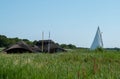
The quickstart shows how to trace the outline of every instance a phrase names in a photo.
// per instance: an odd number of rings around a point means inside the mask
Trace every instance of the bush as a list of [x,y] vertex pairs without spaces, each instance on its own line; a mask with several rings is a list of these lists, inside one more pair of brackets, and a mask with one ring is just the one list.
[[97,47],[99,48],[95,49],[96,52],[104,52],[104,49],[101,47]]

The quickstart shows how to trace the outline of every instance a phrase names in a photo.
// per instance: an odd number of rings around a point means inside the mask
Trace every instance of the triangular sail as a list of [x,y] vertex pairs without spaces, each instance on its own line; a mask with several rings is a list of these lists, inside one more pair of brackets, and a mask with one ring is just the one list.
[[103,45],[102,36],[100,30],[100,28],[98,27],[95,37],[90,49],[93,50],[99,47],[102,47],[103,49]]

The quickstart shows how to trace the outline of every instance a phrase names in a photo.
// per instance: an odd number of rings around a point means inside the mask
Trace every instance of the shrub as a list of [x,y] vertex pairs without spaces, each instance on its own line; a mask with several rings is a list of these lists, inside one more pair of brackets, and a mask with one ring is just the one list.
[[96,52],[104,52],[104,49],[101,47],[97,47],[99,48],[95,49]]

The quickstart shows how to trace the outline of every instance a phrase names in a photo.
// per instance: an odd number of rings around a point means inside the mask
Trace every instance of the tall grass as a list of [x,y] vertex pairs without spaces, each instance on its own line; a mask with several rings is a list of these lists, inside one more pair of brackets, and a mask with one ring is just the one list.
[[3,52],[1,51],[5,48],[0,48],[0,52]]
[[0,79],[120,79],[120,52],[111,52],[105,51],[101,53],[102,52],[93,52],[86,50],[75,50],[68,52],[64,53],[48,54],[41,53],[33,54],[0,54]]

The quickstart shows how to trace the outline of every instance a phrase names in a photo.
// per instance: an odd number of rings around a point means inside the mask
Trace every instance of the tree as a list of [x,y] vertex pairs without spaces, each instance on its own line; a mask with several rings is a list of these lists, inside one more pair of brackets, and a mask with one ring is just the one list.
[[0,47],[3,47],[8,45],[8,40],[6,36],[2,35],[0,35]]
[[62,44],[60,45],[62,48],[71,49],[75,49],[77,47],[74,45],[70,44],[66,45],[68,44]]
[[77,48],[76,47],[75,45],[70,44],[69,43],[68,48],[73,49]]
[[63,48],[67,48],[69,47],[65,44],[64,44],[59,45]]
[[33,42],[32,42],[27,39],[22,39],[22,41],[23,41],[30,45],[33,45]]
[[33,45],[36,45],[38,41],[36,40],[34,40],[33,43]]
[[14,38],[8,38],[4,35],[0,35],[0,47],[9,47],[7,46],[12,45],[20,41],[23,41],[27,43],[28,44],[33,45],[33,42],[32,42],[27,39],[19,39],[18,37]]

